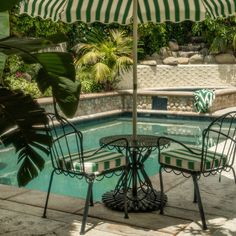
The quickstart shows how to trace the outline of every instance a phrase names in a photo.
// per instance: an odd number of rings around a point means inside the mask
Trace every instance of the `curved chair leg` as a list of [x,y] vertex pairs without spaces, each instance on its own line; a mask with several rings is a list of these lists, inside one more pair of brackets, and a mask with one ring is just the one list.
[[50,193],[52,184],[53,178],[55,171],[54,169],[51,174],[50,179],[48,190],[45,204],[44,209],[43,216],[41,217],[46,218],[46,214],[48,203]]
[[90,202],[90,206],[94,206],[93,197],[93,188],[91,191]]
[[198,184],[197,175],[195,175],[193,174],[192,176],[194,184],[194,188],[196,192],[196,196],[199,209],[200,215],[202,222],[202,227],[204,231],[205,229],[206,231],[207,227],[205,219],[205,216],[202,204],[199,188]]
[[128,219],[129,218],[128,213],[127,197],[128,187],[128,171],[126,167],[125,170],[125,174],[124,189],[124,215],[125,213],[124,218]]
[[196,189],[194,185],[194,196],[193,203],[197,203],[197,200]]
[[219,182],[221,182],[221,176],[222,172],[220,172],[219,177]]
[[85,228],[88,214],[89,206],[89,205],[91,198],[93,183],[94,180],[93,179],[89,179],[88,187],[87,191],[87,195],[86,198],[84,211],[83,216],[81,228],[80,235],[86,234],[85,233]]
[[160,214],[164,214],[164,209],[163,211],[164,205],[163,207],[164,203],[164,198],[163,200],[164,194],[164,188],[162,174],[162,166],[160,166],[159,171],[160,185],[160,201],[161,199],[160,204]]

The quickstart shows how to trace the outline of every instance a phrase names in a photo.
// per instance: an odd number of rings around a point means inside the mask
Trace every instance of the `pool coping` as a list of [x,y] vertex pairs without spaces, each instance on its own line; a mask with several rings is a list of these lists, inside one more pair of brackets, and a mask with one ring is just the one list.
[[[141,115],[147,114],[161,116],[163,115],[168,116],[188,117],[199,118],[197,117],[204,118],[215,118],[228,112],[235,111],[236,111],[236,107],[229,107],[231,108],[227,108],[220,110],[216,111],[212,113],[200,113],[192,112],[172,111],[166,111],[142,109],[137,109],[138,117]],[[93,120],[104,117],[109,117],[117,115],[121,115],[126,113],[130,113],[132,116],[132,110],[128,109],[124,110],[119,109],[117,110],[116,110],[89,115],[81,116],[71,118],[67,119],[74,122],[79,122]]]

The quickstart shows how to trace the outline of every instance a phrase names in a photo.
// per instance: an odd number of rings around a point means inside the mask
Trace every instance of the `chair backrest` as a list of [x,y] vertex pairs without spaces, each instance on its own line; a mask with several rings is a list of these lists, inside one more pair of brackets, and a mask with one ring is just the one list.
[[230,112],[219,117],[212,122],[203,132],[203,138],[202,149],[203,153],[202,158],[201,169],[204,173],[204,171],[211,171],[215,172],[224,170],[228,168],[232,167],[235,159],[236,151],[236,111],[234,112]]
[[75,175],[79,173],[78,168],[75,168],[75,162],[77,166],[80,165],[80,170],[84,172],[83,151],[83,145],[82,147],[83,140],[83,136],[81,132],[77,130],[75,126],[70,122],[66,119],[58,115],[52,113],[48,113],[47,116],[49,120],[48,127],[49,125],[49,132],[53,139],[51,148],[50,149],[51,158],[53,167],[57,172],[62,173],[66,175]]

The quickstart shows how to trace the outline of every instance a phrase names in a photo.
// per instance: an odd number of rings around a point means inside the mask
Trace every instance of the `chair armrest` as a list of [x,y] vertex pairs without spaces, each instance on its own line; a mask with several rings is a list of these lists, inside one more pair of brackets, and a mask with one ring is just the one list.
[[[113,140],[112,141],[105,144],[103,144],[93,152],[89,155],[83,155],[84,160],[85,159],[93,156],[102,150],[106,148],[107,148],[110,150],[114,148],[111,148],[112,144],[116,143],[118,141],[124,141],[124,144],[122,149],[124,149],[126,154],[125,156],[128,157],[127,153],[128,151],[129,143],[128,145],[128,140],[125,138],[121,138]],[[118,152],[121,152],[121,148],[119,148],[120,151]],[[116,150],[118,150],[117,148]]]
[[[161,150],[163,150],[163,146],[161,146],[162,139],[163,140],[164,140],[168,142],[168,145],[164,145],[164,149],[166,147],[168,147],[172,144],[170,143],[174,143],[178,145],[182,148],[188,149],[187,150],[191,153],[196,155],[200,155],[203,153],[201,152],[197,152],[190,148],[192,147],[188,146],[185,144],[181,142],[176,139],[171,138],[164,136],[160,136],[158,139],[157,144],[157,146],[158,148],[160,154]],[[179,149],[177,148],[179,147],[175,148],[175,149]]]

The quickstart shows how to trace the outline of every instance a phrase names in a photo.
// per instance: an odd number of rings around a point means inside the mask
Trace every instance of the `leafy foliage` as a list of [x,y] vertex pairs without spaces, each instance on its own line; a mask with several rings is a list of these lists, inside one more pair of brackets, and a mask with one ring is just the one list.
[[[17,176],[19,186],[24,186],[31,180],[37,176],[44,166],[43,154],[48,154],[48,148],[51,144],[51,138],[47,133],[45,126],[47,120],[43,110],[39,106],[29,95],[25,95],[21,92],[17,91],[11,91],[6,88],[0,87],[0,134],[1,140],[6,146],[13,144],[18,155],[18,164],[20,165]],[[21,57],[26,64],[40,64],[41,67],[36,77],[36,79],[42,92],[44,92],[51,86],[53,94],[62,110],[67,116],[73,116],[76,110],[78,104],[80,91],[80,85],[78,81],[75,81],[75,69],[73,65],[73,59],[71,53],[49,52],[46,53],[41,50],[52,45],[51,40],[28,38],[24,38],[8,37],[9,30],[7,24],[4,23],[8,21],[8,13],[1,14],[3,10],[11,8],[13,2],[15,3],[19,1],[8,0],[7,3],[1,4],[0,9],[0,31],[0,53],[7,55],[16,55]],[[0,60],[0,68],[5,65],[5,60]],[[25,67],[16,63],[16,67]],[[9,68],[11,69],[17,73],[16,68]],[[57,40],[59,37],[52,37]]]
[[224,52],[228,49],[235,49],[236,43],[236,17],[232,16],[233,17],[214,19],[209,18],[202,22],[197,23],[188,21],[182,22],[177,24],[175,23],[168,22],[160,24],[152,24],[154,23],[143,24],[139,26],[139,39],[141,42],[138,47],[142,48],[144,53],[140,53],[139,56],[140,59],[148,55],[158,52],[160,48],[167,45],[169,40],[175,39],[179,44],[185,44],[189,43],[192,36],[202,36],[204,40],[208,45],[211,51],[215,53]]
[[[24,94],[28,94],[32,96],[34,98],[38,98],[43,96],[43,95],[40,91],[35,80],[37,76],[37,74],[40,68],[40,64],[25,64],[21,59],[21,58],[15,55],[10,55],[7,59],[3,75],[3,79],[2,83],[3,85],[11,90],[21,90]],[[52,96],[52,95],[48,89],[44,94],[44,96]]]
[[104,90],[111,90],[119,75],[124,72],[130,69],[132,62],[131,56],[132,46],[132,41],[130,37],[127,37],[124,31],[113,30],[109,31],[109,35],[108,36],[102,32],[94,29],[94,30],[87,34],[84,43],[79,43],[75,48],[76,53],[77,57],[75,62],[78,75],[83,81],[83,79],[87,80],[89,79],[94,80],[103,85]]
[[199,23],[196,23],[193,27],[193,34],[203,36],[205,40],[208,44],[210,48],[210,49],[213,53],[217,53],[224,52],[228,49],[234,49],[235,51],[236,37],[236,17],[232,16],[225,19],[226,18],[221,18],[214,20],[210,18],[209,18],[203,22]]
[[20,2],[22,0],[8,0],[6,1],[1,1],[0,10],[0,12],[3,12],[13,8],[16,4]]
[[29,16],[25,15],[18,15],[17,16],[15,8],[11,11],[10,18],[10,24],[11,34],[12,36],[23,37],[45,38],[50,38],[50,37],[58,34],[59,35],[63,35],[66,42],[67,40],[68,42],[69,38],[65,36],[70,33],[73,28],[73,26],[62,22],[58,22],[56,23],[48,19],[49,20],[44,20],[38,17],[37,18],[33,18]]
[[18,155],[18,163],[20,167],[18,171],[17,178],[19,186],[25,186],[29,181],[38,176],[39,172],[44,168],[44,160],[42,157],[42,153],[47,156],[48,152],[48,148],[51,144],[51,137],[47,134],[46,125],[47,119],[43,109],[28,95],[24,95],[22,92],[16,91],[11,91],[5,88],[0,87],[0,127],[1,141],[7,146],[13,144]]
[[[46,52],[30,53],[33,51],[44,48],[48,47],[52,42],[43,39],[19,38],[0,39],[0,51],[7,55],[15,54],[21,56],[24,62],[33,64],[38,63],[42,66],[36,78],[40,91],[43,93],[51,86],[53,94],[61,109],[66,116],[71,117],[75,114],[76,109],[74,108],[78,106],[80,91],[80,84],[77,80],[75,83],[75,68],[74,68],[72,55],[70,53],[58,52]],[[59,88],[60,92],[55,91]]]
[[150,55],[154,53],[154,52],[158,52],[161,47],[166,45],[167,43],[167,34],[166,29],[164,24],[160,24],[146,23],[148,24],[143,24],[139,26],[139,40],[143,43],[138,45],[142,48],[143,48],[143,54],[141,53],[139,53],[139,58],[142,58],[146,56],[144,55]]
[[6,77],[4,81],[4,83],[7,85],[5,86],[11,90],[20,90],[25,94],[31,95],[34,98],[38,98],[42,97],[42,93],[39,90],[36,82],[32,81],[28,81],[23,77],[24,75],[18,77],[11,75],[13,76]]

